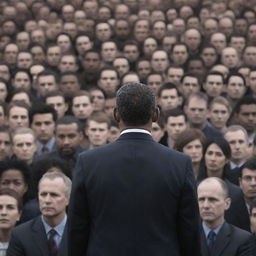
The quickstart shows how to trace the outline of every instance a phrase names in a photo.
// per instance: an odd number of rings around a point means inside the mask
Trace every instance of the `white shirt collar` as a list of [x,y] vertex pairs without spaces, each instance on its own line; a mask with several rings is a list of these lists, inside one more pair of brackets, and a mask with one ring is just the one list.
[[148,131],[144,129],[126,129],[124,130],[119,134],[122,135],[126,133],[143,133],[147,134],[151,136],[151,133]]

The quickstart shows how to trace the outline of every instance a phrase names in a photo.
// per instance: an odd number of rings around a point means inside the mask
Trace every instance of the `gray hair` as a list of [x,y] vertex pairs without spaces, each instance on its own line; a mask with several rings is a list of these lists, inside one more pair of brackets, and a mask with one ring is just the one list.
[[72,183],[70,179],[71,178],[69,178],[64,174],[61,172],[56,171],[52,172],[46,172],[42,177],[39,182],[39,186],[38,184],[39,187],[41,183],[44,179],[48,179],[53,180],[57,178],[62,178],[64,182],[65,186],[65,194],[69,199],[71,192]]

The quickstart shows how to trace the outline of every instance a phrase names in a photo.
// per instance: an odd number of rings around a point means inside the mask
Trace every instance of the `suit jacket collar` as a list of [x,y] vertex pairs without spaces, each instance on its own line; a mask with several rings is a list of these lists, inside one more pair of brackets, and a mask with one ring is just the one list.
[[[48,241],[45,229],[43,223],[41,219],[41,215],[40,215],[33,220],[32,225],[32,231],[35,238],[33,242],[35,242],[37,245],[39,249],[37,256],[38,255],[43,255],[41,256],[49,255],[48,242]],[[65,225],[65,229],[64,230],[59,248],[59,252],[58,255],[65,256],[67,255],[67,225]]]
[[202,255],[215,256],[223,255],[223,251],[229,242],[230,241],[231,231],[231,227],[228,223],[224,222],[224,223],[216,238],[214,245],[210,254],[208,251],[207,240],[203,231],[202,232],[201,236],[202,242]]
[[37,254],[40,255],[49,255],[48,246],[46,246],[48,243],[46,232],[41,219],[41,216],[37,216],[39,217],[35,218],[32,224],[32,231],[34,235],[35,239],[34,241],[37,245],[41,254]]
[[144,133],[128,132],[130,133],[125,133],[120,136],[117,140],[135,139],[149,140],[153,141],[153,139],[151,135]]

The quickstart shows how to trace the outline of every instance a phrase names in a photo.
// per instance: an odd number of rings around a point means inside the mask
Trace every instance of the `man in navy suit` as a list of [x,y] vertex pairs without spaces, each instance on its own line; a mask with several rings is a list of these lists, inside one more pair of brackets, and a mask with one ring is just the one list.
[[200,213],[202,220],[203,231],[201,237],[202,252],[203,256],[239,256],[241,255],[252,256],[252,242],[250,241],[252,238],[250,233],[225,222],[224,215],[225,211],[230,207],[231,200],[228,196],[228,189],[225,181],[216,177],[210,177],[201,182],[198,187],[198,198]]
[[190,159],[184,155],[155,142],[151,136],[152,123],[158,119],[159,111],[156,105],[154,94],[146,85],[138,83],[127,83],[118,90],[116,101],[117,106],[114,111],[114,115],[122,131],[120,137],[113,143],[84,152],[79,156],[74,178],[70,205],[69,209],[68,226],[69,256],[91,255],[98,256],[140,256],[144,255],[151,256],[159,255],[164,256],[181,256],[200,255],[200,234],[199,214],[195,189],[195,182]]
[[62,173],[60,172],[52,172],[44,174],[39,183],[39,191],[38,196],[41,215],[31,220],[16,227],[12,232],[9,246],[7,252],[7,256],[65,256],[67,255],[65,227],[66,223],[66,206],[68,205],[71,188],[71,180]]

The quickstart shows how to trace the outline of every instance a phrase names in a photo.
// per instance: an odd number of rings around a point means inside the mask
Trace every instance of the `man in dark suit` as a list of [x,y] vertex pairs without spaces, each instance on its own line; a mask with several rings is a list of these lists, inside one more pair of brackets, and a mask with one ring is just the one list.
[[110,144],[86,151],[80,155],[76,167],[68,221],[69,249],[69,256],[91,255],[98,256],[127,256],[139,256],[143,255],[152,256],[158,255],[187,256],[193,252],[194,256],[200,256],[200,229],[198,209],[195,191],[195,182],[190,159],[186,156],[154,142],[150,132],[153,122],[157,120],[159,113],[152,91],[145,85],[138,83],[129,83],[124,85],[118,90],[116,99],[117,105],[114,114],[122,132],[120,138]]
[[70,179],[60,172],[52,172],[50,173],[46,173],[39,182],[39,204],[42,215],[16,227],[12,232],[9,246],[7,252],[7,256],[56,256],[58,255],[63,256],[67,255],[66,240],[64,233],[65,226],[67,217],[65,211],[69,201],[69,196],[71,188],[71,183]]
[[238,256],[242,255],[253,256],[251,243],[250,241],[251,237],[250,233],[225,222],[224,217],[224,213],[230,207],[231,200],[228,196],[228,189],[226,184],[223,180],[216,177],[212,177],[204,180],[198,185],[198,199],[203,231],[201,235],[202,256]]

